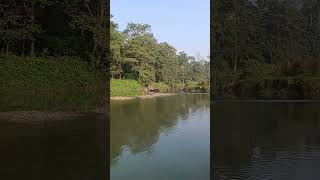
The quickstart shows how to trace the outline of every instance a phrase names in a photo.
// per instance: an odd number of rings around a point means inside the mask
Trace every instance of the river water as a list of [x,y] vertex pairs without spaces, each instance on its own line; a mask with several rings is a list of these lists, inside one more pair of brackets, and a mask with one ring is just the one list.
[[69,116],[64,116],[65,112],[1,112],[0,115],[0,180],[20,180],[24,179],[29,180],[82,180],[107,179],[106,174],[106,135],[106,130],[105,126],[106,120],[104,113],[84,113],[68,112]]
[[[261,180],[318,180],[320,176],[320,103],[315,101],[218,101],[213,103],[211,111],[211,123],[210,119],[209,96],[202,94],[187,94],[172,96],[111,102],[110,163],[110,170],[111,180],[142,180],[146,179],[159,180],[210,180],[210,131],[213,143],[212,154],[212,177],[216,180],[238,179]],[[42,117],[43,113],[37,113],[9,112],[0,114],[0,153],[1,157],[0,170],[0,179],[21,180],[19,179],[78,180],[106,179],[106,147],[106,117],[104,113],[79,113],[71,112],[72,116],[60,117],[59,112],[56,118],[53,112]]]
[[239,179],[244,180],[320,180],[320,102],[314,102],[276,101],[254,102],[234,102],[222,101],[213,103],[212,113],[213,127],[212,131],[213,145],[213,164],[214,170],[213,175],[215,180]]
[[186,94],[146,99],[121,101],[111,101],[111,137],[110,166],[111,180],[196,180],[210,180],[210,119],[209,96],[204,94]]

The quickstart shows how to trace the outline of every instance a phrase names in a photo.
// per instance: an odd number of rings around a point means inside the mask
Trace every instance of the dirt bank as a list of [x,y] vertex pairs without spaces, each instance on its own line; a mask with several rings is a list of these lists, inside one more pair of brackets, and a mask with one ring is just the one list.
[[144,99],[158,97],[169,96],[176,95],[176,93],[157,93],[153,94],[143,95],[131,97],[118,96],[112,97],[109,99],[114,100],[120,101],[125,100],[130,100],[139,98],[140,99]]
[[70,120],[78,118],[90,114],[88,113],[100,114],[105,113],[105,108],[103,107],[104,108],[99,108],[86,111],[64,111],[18,111],[0,112],[0,123],[6,122],[11,123],[34,123],[49,122],[65,120]]

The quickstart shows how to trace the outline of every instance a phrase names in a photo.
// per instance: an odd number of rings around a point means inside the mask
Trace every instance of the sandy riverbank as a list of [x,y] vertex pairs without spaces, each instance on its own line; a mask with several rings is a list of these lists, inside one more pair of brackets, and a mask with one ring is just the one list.
[[12,111],[10,112],[0,112],[0,121],[15,122],[26,122],[30,123],[35,122],[41,122],[45,120],[54,120],[56,121],[68,119],[73,119],[81,116],[84,114],[77,112],[71,112],[73,111],[67,112],[63,112],[37,111]]
[[50,122],[53,121],[70,120],[82,117],[87,115],[91,113],[97,114],[101,114],[105,113],[105,108],[97,108],[92,110],[82,111],[71,110],[67,111],[16,111],[0,112],[0,123],[2,122],[17,123],[38,123],[46,121]]
[[176,95],[176,93],[155,93],[157,94],[153,94],[143,95],[131,97],[119,96],[112,97],[109,99],[114,100],[121,101],[126,100],[130,100],[139,98],[140,99],[144,99],[158,97],[169,96]]

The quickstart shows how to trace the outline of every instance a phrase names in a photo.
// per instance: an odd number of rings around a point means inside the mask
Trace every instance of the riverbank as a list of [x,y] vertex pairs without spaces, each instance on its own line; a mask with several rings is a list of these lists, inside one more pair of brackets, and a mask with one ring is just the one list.
[[228,81],[216,81],[214,87],[214,97],[218,99],[247,99],[270,100],[285,100],[292,99],[290,100],[307,99],[320,99],[320,77],[314,76],[316,77],[302,76],[298,76],[294,77],[276,77],[266,78],[234,80]]
[[178,94],[176,93],[156,93],[154,94],[149,94],[145,95],[133,96],[127,97],[129,96],[116,96],[110,97],[111,100],[120,101],[128,100],[137,99],[145,99],[158,97],[171,96]]
[[34,123],[48,121],[55,120],[53,121],[58,121],[66,119],[70,120],[81,116],[81,113],[77,112],[71,112],[73,111],[67,112],[59,112],[39,111],[11,111],[9,112],[0,112],[0,122],[17,123]]
[[92,109],[85,111],[77,111],[73,110],[63,111],[16,111],[0,112],[0,123],[20,123],[37,124],[45,122],[54,122],[68,120],[68,121],[90,114],[101,114],[105,113],[105,108],[95,108],[97,109]]
[[[136,80],[132,79],[111,79],[110,82],[110,96],[113,97],[118,97],[113,99],[125,100],[132,99],[136,97],[140,96],[143,98],[147,98],[150,96],[148,95],[144,95],[146,92],[146,85],[143,84]],[[150,82],[149,86],[153,89],[157,89],[160,93],[168,94],[170,91],[170,93],[174,92],[195,93],[202,93],[209,92],[210,89],[209,82],[197,82],[189,81],[184,84],[180,83],[175,83],[171,85],[169,85],[163,82]],[[154,96],[153,94],[152,97]],[[158,96],[160,95],[155,95]]]

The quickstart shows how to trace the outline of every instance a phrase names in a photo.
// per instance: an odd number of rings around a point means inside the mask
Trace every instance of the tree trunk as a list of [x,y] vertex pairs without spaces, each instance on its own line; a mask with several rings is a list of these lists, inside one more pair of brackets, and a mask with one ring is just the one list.
[[[35,23],[34,8],[34,1],[32,0],[31,11],[31,16],[32,26],[33,28]],[[31,41],[30,52],[30,56],[33,56],[34,54],[34,50],[35,42],[33,38]]]
[[30,52],[30,56],[33,56],[34,54],[34,40],[31,40],[31,47]]
[[237,72],[237,68],[238,54],[238,42],[237,33],[235,30],[235,42],[234,47],[235,45],[234,50],[234,72]]
[[[92,49],[92,54],[95,57],[96,56],[96,50],[97,50],[97,42],[96,42],[96,39],[93,37],[93,49]],[[93,35],[94,36],[94,35]]]
[[9,52],[9,43],[7,43],[6,46],[6,52],[5,56],[8,56]]
[[274,64],[273,59],[273,48],[271,46],[270,51],[270,57],[271,59],[270,60],[271,64]]
[[106,4],[106,0],[100,0],[100,16],[101,18],[105,16]]
[[234,55],[234,72],[237,72],[237,68],[238,54],[238,42],[237,29],[236,31],[237,25],[237,17],[236,8],[237,10],[236,0],[233,0],[234,12],[234,49],[235,47],[234,52],[235,50]]
[[[106,7],[107,3],[106,0],[98,0],[98,7],[97,16],[99,19],[99,23],[101,27],[103,24],[104,17],[106,16],[105,11],[106,13]],[[99,48],[99,53],[98,60],[100,65],[106,65],[105,59],[104,59],[106,55],[104,54],[106,53],[104,47],[100,47],[103,46],[104,45],[99,44],[96,40],[96,46],[98,46]],[[120,78],[121,80],[121,76],[120,74]]]
[[25,45],[25,40],[23,38],[22,43],[22,47],[21,54],[24,58],[25,53],[24,55]]
[[235,33],[235,43],[236,41],[235,46],[235,50],[234,65],[234,72],[237,72],[237,66],[238,56],[238,52],[237,37],[237,33]]

